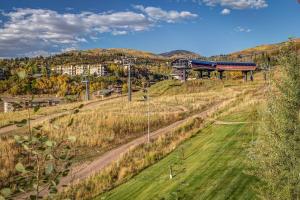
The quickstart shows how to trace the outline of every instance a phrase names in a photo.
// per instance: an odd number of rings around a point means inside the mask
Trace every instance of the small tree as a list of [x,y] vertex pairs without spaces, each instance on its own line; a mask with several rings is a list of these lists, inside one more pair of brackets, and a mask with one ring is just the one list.
[[57,187],[60,181],[61,177],[68,175],[69,171],[69,167],[71,166],[71,161],[73,157],[70,144],[76,138],[71,137],[66,140],[63,140],[59,142],[52,141],[44,133],[39,133],[31,137],[25,136],[15,136],[15,140],[22,150],[22,155],[29,158],[25,165],[21,162],[18,162],[15,168],[19,175],[17,186],[18,191],[24,191],[28,189],[33,189],[34,191],[30,197],[32,199],[38,199],[41,191],[43,187],[48,189],[50,195],[57,192]]
[[[75,156],[75,151],[72,150],[71,145],[77,139],[73,136],[57,141],[51,140],[41,129],[42,126],[31,128],[31,122],[30,107],[27,107],[28,113],[28,118],[23,120],[14,122],[17,126],[21,127],[27,124],[28,126],[28,135],[21,136],[15,135],[14,138],[16,143],[20,149],[20,155],[22,159],[16,164],[15,168],[18,175],[15,181],[14,187],[17,191],[30,193],[30,199],[39,199],[41,190],[45,188],[48,192],[50,197],[57,192],[57,187],[59,184],[62,177],[68,175],[73,157]],[[10,188],[4,188],[0,190],[0,200],[6,198],[10,198],[13,192]],[[73,114],[77,114],[83,106],[83,103],[74,110]],[[72,117],[66,127],[71,126],[74,122]],[[37,112],[40,108],[36,107],[32,111]],[[29,103],[30,106],[34,98],[33,96]]]

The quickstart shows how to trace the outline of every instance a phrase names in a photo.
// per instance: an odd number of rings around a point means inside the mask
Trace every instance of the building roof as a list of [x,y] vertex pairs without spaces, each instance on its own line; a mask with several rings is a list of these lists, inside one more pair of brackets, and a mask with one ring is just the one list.
[[196,60],[192,60],[191,63],[197,65],[213,66],[217,65],[216,64],[215,62],[208,61]]
[[217,62],[213,61],[209,61],[195,60],[191,60],[192,64],[201,65],[211,66],[222,65],[239,66],[256,66],[256,64],[252,62],[232,62],[216,61]]
[[218,65],[223,65],[238,66],[256,66],[256,64],[252,62],[214,62]]

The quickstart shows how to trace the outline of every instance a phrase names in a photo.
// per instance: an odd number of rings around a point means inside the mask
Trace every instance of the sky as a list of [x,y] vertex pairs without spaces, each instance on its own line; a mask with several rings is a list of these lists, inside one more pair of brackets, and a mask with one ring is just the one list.
[[284,41],[291,37],[300,37],[300,0],[138,0],[14,0],[0,0],[0,57],[16,57],[44,55],[44,56],[77,49],[81,50],[95,48],[129,48],[159,53],[180,49],[193,51],[204,56],[209,56],[229,53],[263,44],[275,43]]

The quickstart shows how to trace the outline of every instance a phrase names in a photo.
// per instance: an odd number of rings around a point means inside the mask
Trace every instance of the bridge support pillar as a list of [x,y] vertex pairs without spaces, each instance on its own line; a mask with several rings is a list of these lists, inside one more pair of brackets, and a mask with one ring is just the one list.
[[223,71],[219,71],[219,79],[222,80],[223,78]]
[[182,69],[181,73],[181,77],[180,78],[182,82],[186,82],[187,76],[187,74],[186,69]]
[[201,78],[202,80],[203,76],[203,71],[201,69],[199,72],[199,78]]
[[254,79],[253,75],[253,71],[250,71],[250,80],[253,81]]
[[246,71],[244,72],[243,73],[243,78],[246,83],[247,81],[247,76],[248,72]]

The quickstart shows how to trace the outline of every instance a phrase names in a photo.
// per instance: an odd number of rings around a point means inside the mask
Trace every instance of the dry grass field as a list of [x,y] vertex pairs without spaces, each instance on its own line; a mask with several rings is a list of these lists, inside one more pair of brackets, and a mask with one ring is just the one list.
[[[93,176],[70,187],[57,197],[59,199],[71,198],[78,199],[91,199],[97,195],[110,190],[121,185],[127,185],[127,181],[136,183],[137,187],[133,187],[132,190],[128,188],[126,189],[131,195],[127,195],[121,194],[122,198],[135,199],[144,199],[145,197],[137,197],[131,193],[135,192],[140,193],[139,187],[140,187],[139,183],[147,184],[147,186],[153,186],[153,182],[143,181],[145,182],[135,181],[136,175],[148,169],[147,167],[155,163],[161,163],[161,159],[168,155],[169,153],[174,151],[181,152],[181,148],[177,148],[181,143],[191,137],[195,136],[199,130],[209,125],[217,119],[230,121],[226,124],[238,127],[242,124],[249,125],[246,127],[252,127],[252,124],[245,123],[241,123],[244,119],[243,117],[247,116],[252,113],[252,109],[256,110],[256,105],[258,105],[264,100],[264,90],[260,87],[252,87],[253,90],[247,90],[229,103],[222,102],[224,103],[222,107],[223,108],[215,109],[206,117],[195,118],[188,121],[177,129],[168,133],[161,135],[158,139],[154,139],[150,144],[143,144],[132,149],[106,168]],[[210,139],[216,149],[219,147],[212,138],[222,136],[222,133],[217,132]],[[156,192],[152,190],[151,194],[146,193],[144,194],[149,196],[149,199],[157,199],[150,196]],[[243,155],[234,155],[237,160],[242,160]],[[197,154],[202,155],[206,148],[197,152]],[[97,199],[107,198],[105,193]],[[244,191],[241,186],[243,192],[242,196],[246,196],[248,191]],[[120,195],[116,192],[118,197],[115,198],[120,200]],[[224,139],[220,140],[222,144],[226,142]],[[253,192],[247,196],[253,197]],[[163,169],[168,169],[168,166],[164,166]],[[251,133],[246,137],[251,138]],[[237,115],[231,115],[234,113],[240,113]],[[250,133],[252,129],[248,129],[249,133]],[[223,181],[221,177],[218,181]],[[202,171],[197,173],[206,173]],[[199,138],[203,138],[202,134]],[[114,189],[111,193],[115,193]],[[227,178],[230,180],[231,176]],[[155,175],[157,178],[159,175]],[[175,153],[177,158],[177,153]]]
[[[138,92],[133,96],[133,101],[129,103],[126,97],[108,100],[100,104],[95,105],[83,110],[78,113],[60,117],[50,122],[44,123],[42,129],[44,134],[48,134],[52,138],[56,140],[60,140],[69,136],[76,136],[77,140],[75,146],[77,153],[77,161],[84,161],[100,155],[109,150],[134,139],[146,133],[148,121],[147,114],[147,104],[142,100],[142,94]],[[244,83],[240,80],[233,81],[205,80],[195,80],[184,83],[177,81],[164,81],[152,86],[149,91],[150,97],[150,119],[151,131],[153,131],[204,110],[210,106],[228,99],[237,98],[246,94],[257,90],[263,83],[260,74],[257,81]],[[5,186],[6,182],[13,181],[14,167],[16,162],[22,158],[19,151],[16,147],[11,136],[0,137],[0,180],[10,180],[5,182],[0,181],[0,187]],[[16,121],[26,118],[26,111],[22,111],[9,114],[2,114],[0,117],[1,124],[5,124],[12,120]],[[71,104],[52,108],[47,108],[41,109],[37,115],[45,115],[57,112],[61,112],[67,109],[72,109],[80,104]],[[68,128],[66,124],[73,118],[73,124]]]
[[[58,113],[73,109],[79,106],[82,103],[77,102],[75,103],[64,104],[52,107],[45,107],[41,108],[38,112],[34,113],[32,109],[30,112],[31,119],[34,119],[38,117],[45,116],[55,113]],[[28,118],[28,112],[27,110],[23,110],[23,111],[12,112],[4,113],[0,113],[0,127],[8,126],[9,125],[13,124],[14,121],[20,121],[24,119]]]

